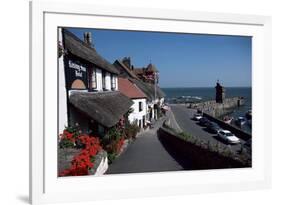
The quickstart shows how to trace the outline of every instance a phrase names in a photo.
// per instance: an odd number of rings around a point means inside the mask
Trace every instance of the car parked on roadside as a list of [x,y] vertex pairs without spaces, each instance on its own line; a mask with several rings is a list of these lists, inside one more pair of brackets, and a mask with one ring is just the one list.
[[230,144],[238,144],[240,143],[240,139],[235,136],[234,134],[227,130],[219,130],[218,133],[218,137]]
[[196,113],[195,115],[194,113],[193,119],[197,121],[198,121],[203,117],[202,114]]
[[217,134],[219,130],[221,130],[220,126],[216,123],[214,122],[209,122],[209,124],[208,122],[206,126],[209,131],[213,133]]
[[210,122],[206,117],[202,117],[199,121],[199,124],[203,126],[205,126]]

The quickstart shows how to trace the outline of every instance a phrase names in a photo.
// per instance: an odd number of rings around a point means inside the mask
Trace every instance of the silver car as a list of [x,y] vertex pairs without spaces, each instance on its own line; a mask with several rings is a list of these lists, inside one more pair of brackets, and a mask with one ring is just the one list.
[[230,131],[226,130],[219,130],[218,133],[218,137],[219,137],[223,140],[230,144],[236,144],[240,143],[240,139],[238,138],[233,134]]

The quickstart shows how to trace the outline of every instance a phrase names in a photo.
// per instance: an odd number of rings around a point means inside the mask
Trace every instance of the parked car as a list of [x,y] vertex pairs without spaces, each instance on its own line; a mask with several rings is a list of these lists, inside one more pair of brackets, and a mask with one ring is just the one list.
[[212,132],[212,133],[216,133],[217,134],[220,129],[221,131],[221,129],[218,124],[213,122],[209,122],[206,126],[208,130]]
[[203,126],[205,126],[210,122],[206,117],[202,117],[199,121],[199,124]]
[[247,120],[247,124],[251,129],[252,125],[252,120],[250,119],[251,120]]
[[243,117],[239,117],[235,120],[235,124],[238,126],[241,126],[245,124],[246,123],[246,119]]
[[220,137],[220,138],[228,143],[232,144],[236,144],[240,143],[240,139],[238,138],[233,134],[230,131],[226,130],[219,130],[218,133],[218,137]]
[[197,121],[198,121],[203,117],[202,114],[196,113],[195,115],[194,113],[193,119]]
[[248,110],[245,115],[246,119],[250,120],[251,118],[252,120],[252,110]]

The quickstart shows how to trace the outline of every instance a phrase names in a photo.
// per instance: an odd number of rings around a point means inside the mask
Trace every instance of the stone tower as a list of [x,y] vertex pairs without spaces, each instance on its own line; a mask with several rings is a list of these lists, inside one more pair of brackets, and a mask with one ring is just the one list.
[[219,82],[218,80],[215,89],[216,87],[216,103],[223,103],[223,102],[225,98],[225,88],[222,86],[221,85]]

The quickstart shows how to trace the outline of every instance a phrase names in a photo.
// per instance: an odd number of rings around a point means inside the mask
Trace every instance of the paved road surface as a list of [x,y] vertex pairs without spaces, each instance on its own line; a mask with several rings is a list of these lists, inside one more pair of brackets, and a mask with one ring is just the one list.
[[172,171],[183,170],[183,167],[172,157],[159,140],[156,132],[160,125],[163,123],[164,119],[158,121],[154,128],[148,131],[141,133],[138,137],[133,143],[129,145],[127,150],[109,166],[109,168],[106,174],[131,173],[152,172],[168,171]]
[[[192,120],[193,115],[196,111],[193,109],[189,109],[182,105],[170,105],[171,109],[174,114],[176,120],[181,129],[186,132],[198,137],[198,138],[207,142],[208,140],[211,143],[215,144],[220,143],[218,144],[222,147],[230,147],[235,153],[235,151],[239,151],[241,149],[241,145],[240,144],[236,145],[229,145],[219,139],[218,139],[216,135],[209,132],[203,127],[199,125],[197,121]],[[245,142],[244,141],[240,139],[243,144]]]

